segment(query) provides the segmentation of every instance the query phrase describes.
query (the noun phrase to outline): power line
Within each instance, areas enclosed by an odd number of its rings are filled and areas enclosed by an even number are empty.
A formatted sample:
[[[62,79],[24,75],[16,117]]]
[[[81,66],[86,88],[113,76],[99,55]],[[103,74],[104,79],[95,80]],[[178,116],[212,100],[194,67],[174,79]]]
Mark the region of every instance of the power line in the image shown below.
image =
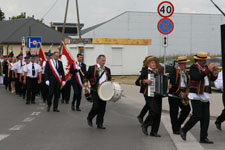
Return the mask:
[[[55,0],[55,2],[53,4],[48,10],[41,18],[42,19],[44,19],[55,6],[57,4],[58,0]]]

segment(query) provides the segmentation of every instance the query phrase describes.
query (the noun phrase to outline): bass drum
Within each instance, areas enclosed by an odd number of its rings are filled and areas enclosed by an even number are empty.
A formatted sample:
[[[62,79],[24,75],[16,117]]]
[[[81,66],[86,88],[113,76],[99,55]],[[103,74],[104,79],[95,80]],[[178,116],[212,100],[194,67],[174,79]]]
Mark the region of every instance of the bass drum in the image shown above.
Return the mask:
[[[102,85],[101,83],[98,89],[98,95],[101,100],[106,101],[110,101],[115,102],[117,101],[121,98],[122,94],[122,90],[120,85],[119,84],[119,83],[109,81],[105,81],[107,82],[103,82]]]

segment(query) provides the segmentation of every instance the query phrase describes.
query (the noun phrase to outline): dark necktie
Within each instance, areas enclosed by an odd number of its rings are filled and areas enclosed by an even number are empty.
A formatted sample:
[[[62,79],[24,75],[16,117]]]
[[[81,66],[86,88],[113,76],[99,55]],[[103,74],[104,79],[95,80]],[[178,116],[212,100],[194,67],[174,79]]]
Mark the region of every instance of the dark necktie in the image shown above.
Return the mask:
[[[32,76],[35,76],[35,72],[34,63],[32,65]]]
[[[21,62],[21,68],[22,66],[22,60]]]

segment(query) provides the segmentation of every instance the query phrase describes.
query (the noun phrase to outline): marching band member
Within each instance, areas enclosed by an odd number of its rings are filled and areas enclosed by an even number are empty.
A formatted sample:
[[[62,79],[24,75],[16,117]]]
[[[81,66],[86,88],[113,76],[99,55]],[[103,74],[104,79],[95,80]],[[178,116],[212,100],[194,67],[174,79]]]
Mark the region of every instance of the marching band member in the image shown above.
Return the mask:
[[[225,99],[224,95],[222,96],[224,109],[223,109],[221,114],[219,115],[221,116],[218,116],[215,122],[216,127],[218,130],[222,130],[221,125],[223,121],[224,123],[225,119]],[[223,71],[219,72],[217,80],[213,83],[215,83],[215,87],[218,89],[222,89],[223,91],[223,72],[221,72]]]
[[[8,73],[9,67],[9,59],[11,62],[10,58],[11,60],[11,57],[8,57],[11,55],[7,56],[6,57],[3,63],[3,67],[4,81],[5,88],[7,91],[8,87],[10,92],[11,91],[11,87],[9,83]]]
[[[18,57],[18,60],[15,64],[15,70],[14,68],[15,76],[15,81],[17,92],[18,95],[22,96],[22,87],[23,83],[21,82],[22,72],[22,68],[25,64],[25,62],[23,60],[23,54],[20,54],[16,57]]]
[[[9,66],[8,71],[8,77],[11,89],[11,93],[15,93],[15,78],[14,69],[15,65],[14,65],[16,61],[17,60],[13,57],[12,56],[11,61],[8,61]]]
[[[193,64],[190,69],[190,92],[188,96],[188,97],[191,101],[192,107],[192,115],[180,131],[180,135],[183,140],[186,140],[186,135],[189,130],[198,122],[200,121],[200,129],[201,127],[200,136],[200,143],[214,144],[212,140],[211,142],[207,137],[208,137],[208,130],[210,118],[210,108],[209,95],[207,94],[211,93],[211,89],[210,80],[215,81],[217,77],[217,71],[214,70],[215,64],[212,63],[207,66],[206,64],[206,60],[210,59],[210,56],[205,52],[198,52],[194,57],[196,63]]]
[[[158,137],[162,137],[158,134],[158,130],[160,125],[162,106],[162,98],[161,96],[149,97],[147,87],[152,84],[152,80],[148,80],[148,74],[154,74],[154,76],[157,76],[159,74],[157,68],[157,64],[159,63],[158,59],[154,57],[149,57],[145,62],[146,69],[142,71],[142,72],[139,78],[138,85],[142,87],[141,88],[140,92],[144,94],[145,99],[148,105],[149,111],[149,113],[142,125],[142,132],[146,135],[148,135],[148,127],[151,126],[152,126],[151,133],[150,131],[150,136]]]
[[[29,64],[28,63],[24,69],[24,84],[28,85],[27,86],[27,95],[26,104],[36,104],[35,101],[35,97],[37,93],[37,87],[40,82],[41,84],[41,72],[42,72],[41,68],[39,64],[35,63],[36,57],[37,56],[33,55],[31,57],[31,62]],[[38,74],[39,76],[39,81],[38,78]]]
[[[71,80],[74,92],[72,104],[71,108],[74,112],[75,108],[75,102],[76,104],[76,111],[81,111],[80,108],[81,95],[83,87],[82,86],[83,82],[82,84],[83,78],[84,78],[82,74],[83,73],[84,73],[85,76],[86,72],[86,64],[83,63],[83,56],[82,54],[78,54],[77,56],[77,60],[78,60],[76,64],[76,62],[72,63],[70,70],[70,74],[72,75],[72,79]],[[82,73],[80,72],[82,71]]]
[[[54,94],[53,108],[53,111],[56,112],[60,112],[58,108],[58,102],[60,94],[60,88],[64,86],[65,84],[65,76],[62,62],[58,60],[59,58],[59,52],[54,52],[52,59],[51,59],[46,63],[45,70],[45,78],[46,82],[45,82],[49,87],[49,92],[47,100],[48,100],[48,106],[47,110],[49,113],[52,103],[52,99]]]
[[[21,80],[23,84],[22,87],[22,91],[23,99],[27,98],[26,97],[27,89],[27,84],[24,83],[24,75],[25,69],[30,62],[30,56],[26,56],[25,58],[24,56],[25,62],[25,64],[22,68],[22,75]]]
[[[170,79],[170,83],[172,86],[170,90],[169,91],[169,96],[168,100],[169,100],[170,111],[170,115],[173,133],[174,134],[179,134],[180,132],[181,125],[182,125],[188,116],[191,109],[190,108],[189,101],[187,97],[188,95],[188,87],[190,80],[190,78],[187,72],[186,71],[186,64],[191,61],[189,61],[186,56],[181,56],[177,58],[178,63],[178,67],[171,70],[169,75]],[[180,114],[179,112],[179,108],[181,109]],[[179,117],[178,115],[179,113]]]
[[[51,58],[52,54],[48,52],[45,52],[45,55],[47,60],[44,61],[42,67],[42,84],[41,93],[43,100],[44,104],[47,100],[48,94],[48,86],[44,83],[46,82],[45,77],[45,68],[46,64]]]
[[[105,112],[106,106],[106,101],[101,100],[97,92],[98,88],[99,85],[105,81],[111,81],[111,72],[109,68],[105,66],[106,59],[105,55],[99,55],[97,58],[97,64],[89,67],[89,68],[84,80],[84,86],[87,87],[88,85],[88,81],[90,82],[91,86],[91,94],[93,99],[93,103],[92,108],[89,113],[87,119],[88,125],[91,127],[93,127],[93,123],[92,122],[93,118],[97,115],[96,122],[98,130],[99,129],[106,129],[103,125]]]

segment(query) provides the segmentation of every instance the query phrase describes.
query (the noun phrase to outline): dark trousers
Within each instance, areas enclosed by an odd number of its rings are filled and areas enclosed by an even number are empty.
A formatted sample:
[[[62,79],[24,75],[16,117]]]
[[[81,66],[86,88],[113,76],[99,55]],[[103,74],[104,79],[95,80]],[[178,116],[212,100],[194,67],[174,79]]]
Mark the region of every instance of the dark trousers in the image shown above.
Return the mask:
[[[23,84],[22,87],[22,94],[24,99],[25,99],[27,92],[27,84]]]
[[[106,102],[101,100],[98,95],[96,91],[92,91],[92,92],[93,104],[91,110],[88,115],[88,119],[91,120],[97,115],[96,122],[97,125],[102,125],[104,121],[104,118],[106,106]]]
[[[41,93],[43,101],[46,102],[47,100],[48,95],[49,91],[48,86],[44,83],[46,82],[44,74],[42,74],[42,78],[41,89]]]
[[[204,140],[208,135],[208,130],[210,118],[210,103],[208,102],[203,102],[199,100],[191,100],[192,108],[192,115],[188,121],[187,122],[182,129],[185,133],[189,131],[199,120],[200,122],[200,140]]]
[[[179,131],[181,126],[184,122],[188,116],[190,112],[191,109],[189,104],[186,106],[182,104],[181,99],[176,98],[172,97],[169,97],[170,114],[171,121],[172,127],[173,132],[177,132]],[[179,107],[181,110],[180,114],[179,112]],[[179,113],[179,117],[178,115]]]
[[[48,106],[51,107],[52,103],[52,99],[54,95],[53,105],[53,109],[57,109],[58,107],[58,102],[60,94],[60,86],[59,82],[55,79],[54,81],[50,81],[49,91],[48,100]]]
[[[146,100],[144,101],[146,102],[141,111],[139,115],[137,116],[143,119],[147,112],[148,112],[149,108],[149,106]]]
[[[10,92],[11,90],[11,86],[10,81],[8,77],[8,75],[5,75],[4,79],[4,83],[6,91],[8,88],[9,90]]]
[[[149,113],[143,124],[145,126],[150,126],[150,125],[152,126],[151,133],[158,133],[158,131],[160,124],[161,117],[162,105],[162,98],[160,97],[153,97],[155,98],[149,97],[145,95],[145,98],[147,102],[149,109]]]
[[[219,115],[216,121],[217,124],[220,124],[225,121],[225,99],[224,95],[222,96],[224,107],[224,108],[221,114],[220,113],[220,117]]]
[[[35,102],[36,91],[37,85],[37,78],[31,78],[27,77],[27,101],[28,103],[33,102]]]
[[[71,91],[71,81],[67,81],[65,85],[62,90],[62,100],[63,104],[65,100],[66,103],[69,103]]]
[[[76,107],[78,109],[80,107],[81,97],[82,89],[80,89],[75,80],[73,83],[72,81],[72,84],[74,92],[73,96],[72,107],[74,107],[75,105],[76,102]]]

